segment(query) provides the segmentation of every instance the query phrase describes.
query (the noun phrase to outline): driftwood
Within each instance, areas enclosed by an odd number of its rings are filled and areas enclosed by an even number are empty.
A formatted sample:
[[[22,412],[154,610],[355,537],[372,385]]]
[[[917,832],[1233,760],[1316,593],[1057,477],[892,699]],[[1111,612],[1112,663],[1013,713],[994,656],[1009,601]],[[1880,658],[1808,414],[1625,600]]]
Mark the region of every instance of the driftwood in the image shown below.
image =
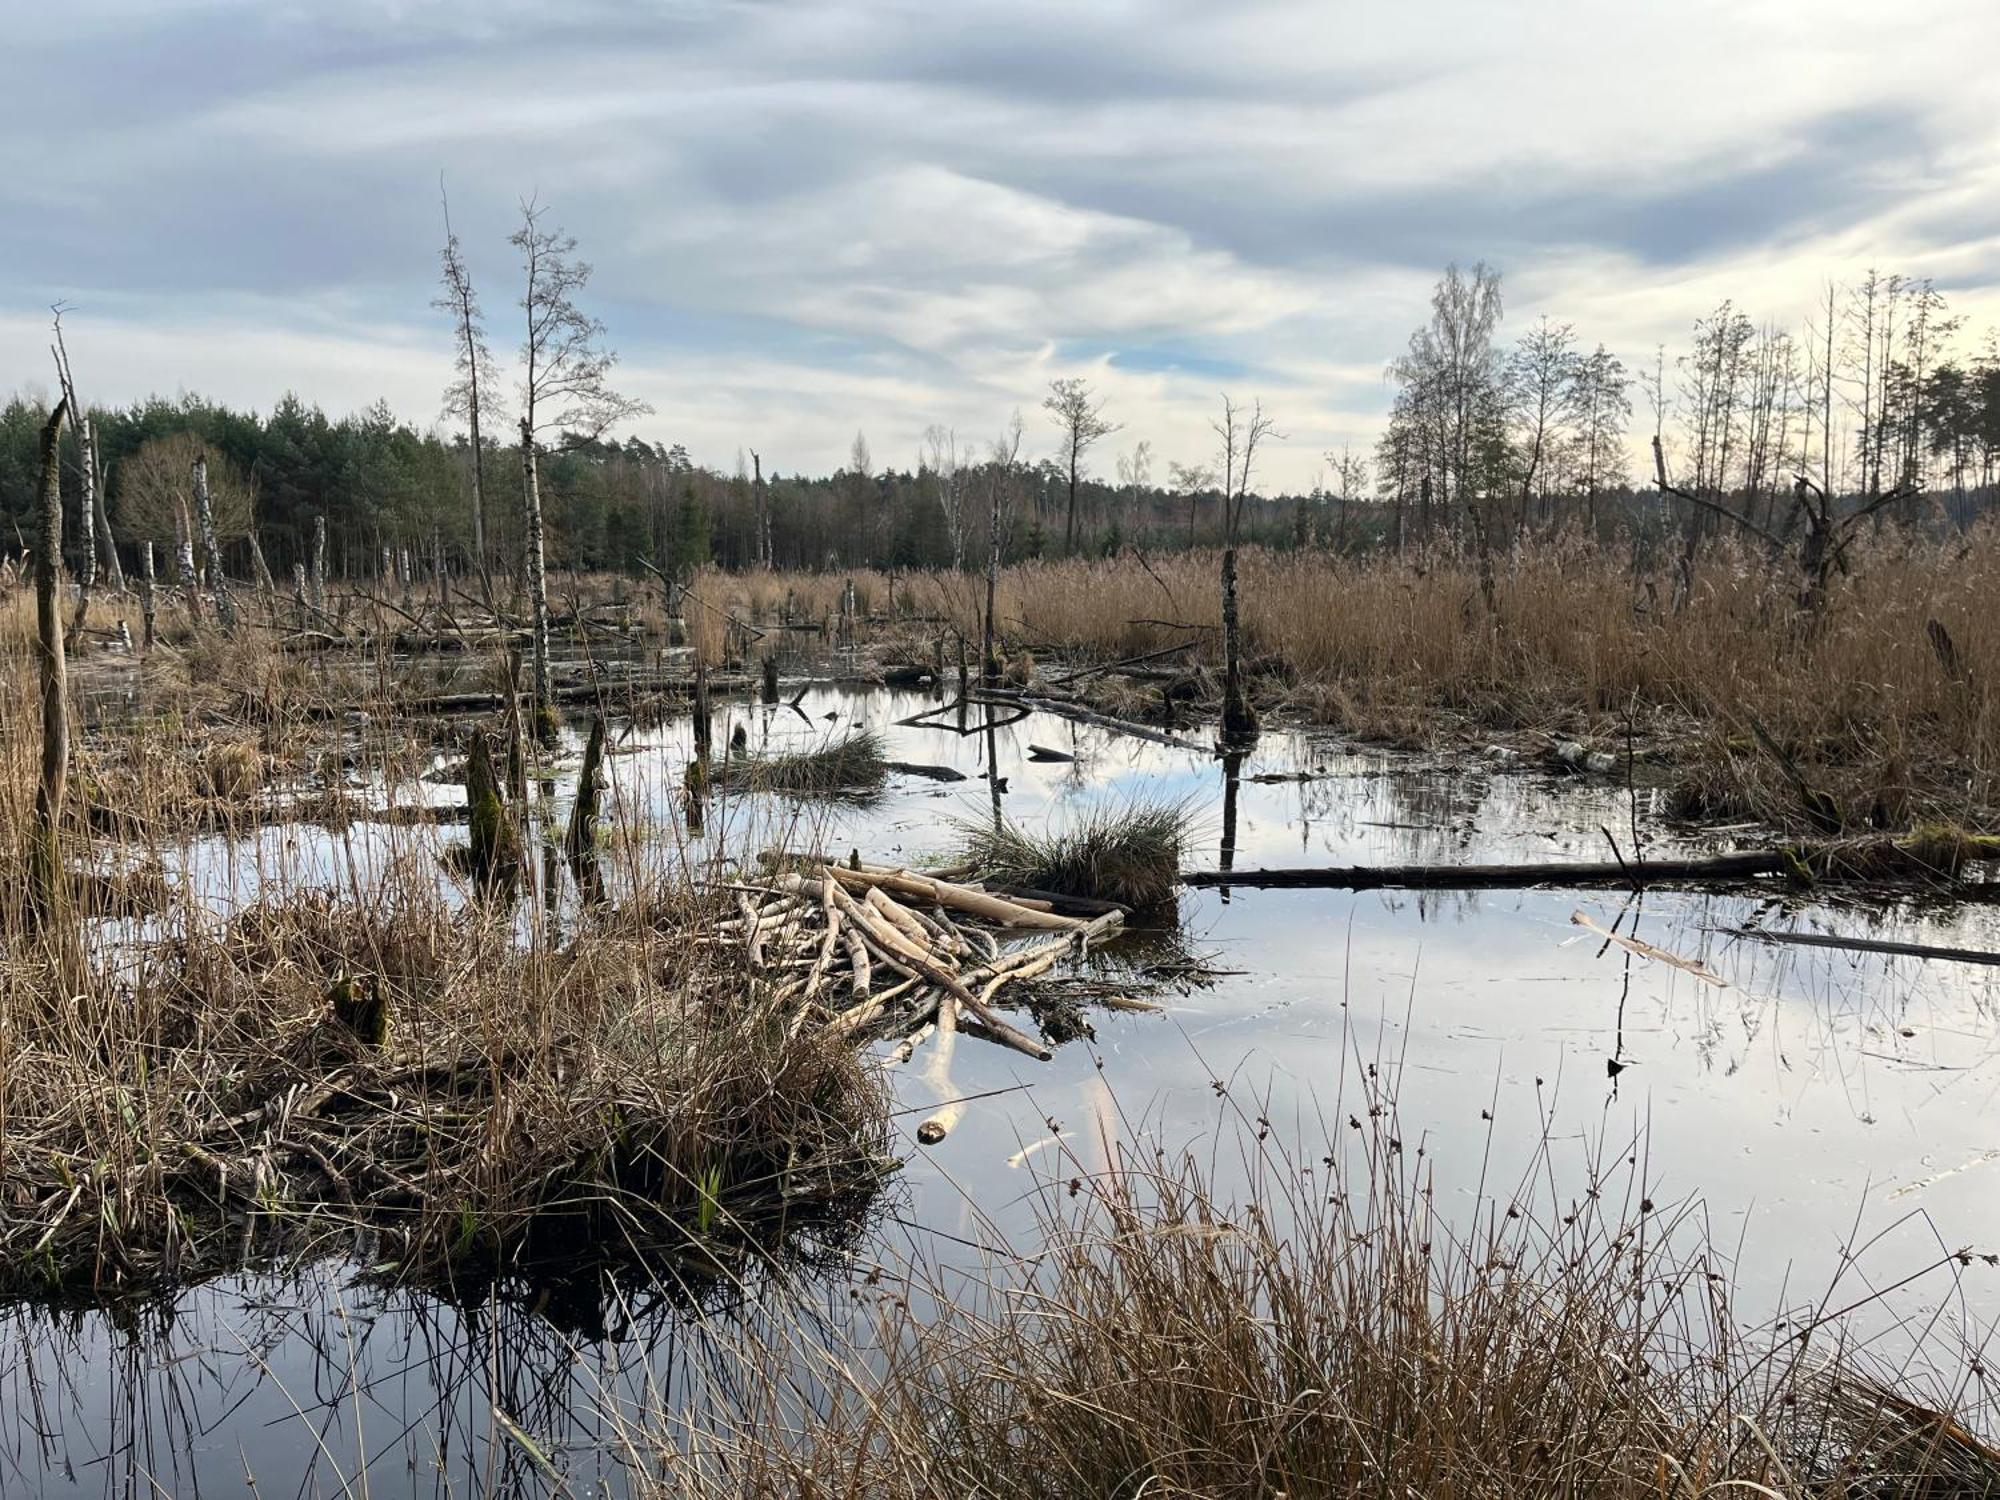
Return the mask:
[[[1776,875],[1800,881],[1915,879],[1944,882],[1956,879],[1965,865],[2000,861],[2000,836],[1945,833],[1896,838],[1790,844],[1705,857],[1638,861],[1444,865],[1412,865],[1188,871],[1180,877],[1186,886],[1315,889],[1373,889],[1638,888],[1643,886],[1732,884]]]

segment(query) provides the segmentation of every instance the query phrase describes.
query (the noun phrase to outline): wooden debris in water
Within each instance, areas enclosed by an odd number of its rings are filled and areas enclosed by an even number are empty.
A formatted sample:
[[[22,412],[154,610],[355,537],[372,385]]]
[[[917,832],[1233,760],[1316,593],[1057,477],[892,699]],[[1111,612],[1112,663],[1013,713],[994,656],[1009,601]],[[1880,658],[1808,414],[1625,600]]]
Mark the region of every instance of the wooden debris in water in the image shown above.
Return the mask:
[[[1043,1061],[1052,1054],[1046,1044],[1017,1028],[994,1008],[1008,987],[1020,988],[1123,925],[1124,911],[1116,906],[1089,918],[1062,915],[1035,904],[932,875],[862,861],[774,859],[779,871],[765,884],[732,892],[739,916],[717,924],[717,941],[740,943],[751,966],[781,979],[778,992],[836,1035],[900,1037],[894,1060],[907,1062],[921,1043],[932,1040],[923,1075],[942,1106],[917,1132],[926,1145],[941,1141],[960,1117],[948,1076],[962,1021],[993,1041]],[[1030,940],[1007,948],[1001,940],[1011,934],[1033,934]]]

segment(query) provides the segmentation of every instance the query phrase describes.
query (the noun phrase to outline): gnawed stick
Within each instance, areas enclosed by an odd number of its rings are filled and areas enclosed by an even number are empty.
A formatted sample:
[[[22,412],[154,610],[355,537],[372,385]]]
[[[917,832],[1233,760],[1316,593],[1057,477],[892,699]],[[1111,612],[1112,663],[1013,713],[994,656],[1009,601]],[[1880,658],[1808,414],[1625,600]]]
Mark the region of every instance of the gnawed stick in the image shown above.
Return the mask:
[[[964,1099],[953,1096],[950,1070],[957,1034],[958,998],[948,993],[940,1000],[936,1021],[936,1041],[928,1057],[923,1077],[940,1102],[940,1108],[918,1125],[916,1134],[918,1141],[925,1145],[935,1145],[944,1139],[962,1116],[964,1109]]]
[[[865,898],[866,904],[877,912],[919,948],[930,952],[936,936],[916,919],[915,914],[897,902],[879,887],[868,889]]]
[[[871,938],[880,940],[905,963],[957,1000],[997,1040],[1038,1060],[1047,1061],[1052,1055],[1046,1047],[1005,1021],[978,999],[958,977],[941,968],[906,939],[843,891],[836,889],[836,902],[853,925]]]
[[[917,1047],[937,1029],[935,1019],[928,1019],[899,1041],[884,1060],[884,1067],[897,1067],[908,1062]]]
[[[809,999],[815,995],[830,969],[841,932],[841,918],[832,897],[833,884],[829,876],[825,882],[824,910],[826,923],[819,951],[806,980],[804,995]]]
[[[738,890],[735,901],[743,915],[744,924],[745,944],[751,966],[760,969],[764,962],[763,931],[764,918],[747,893]]]
[[[918,986],[920,980],[912,977],[871,996],[866,1000],[835,1016],[826,1029],[835,1036],[846,1035],[873,1025],[885,1015],[891,1002],[910,992]]]
[[[850,983],[852,991],[857,997],[866,998],[872,986],[872,968],[867,946],[858,929],[848,926],[841,928],[840,933],[850,964]]]
[[[831,865],[830,869],[845,889],[879,886],[893,893],[927,899],[938,905],[961,911],[1001,926],[1067,930],[1081,925],[1079,920],[1043,911],[970,887],[901,870],[851,869]]]

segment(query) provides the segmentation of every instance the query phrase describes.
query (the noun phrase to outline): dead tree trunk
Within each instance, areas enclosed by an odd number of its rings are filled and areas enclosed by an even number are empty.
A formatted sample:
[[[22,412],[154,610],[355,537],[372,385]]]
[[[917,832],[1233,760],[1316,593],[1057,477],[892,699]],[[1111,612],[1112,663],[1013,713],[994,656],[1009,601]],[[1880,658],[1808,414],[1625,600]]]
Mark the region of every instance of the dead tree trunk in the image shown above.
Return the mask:
[[[208,485],[206,459],[199,455],[193,462],[192,471],[196,511],[210,584],[214,596],[217,618],[225,632],[233,630],[236,622],[235,608],[224,570]]]
[[[151,540],[143,541],[141,551],[142,569],[140,587],[140,595],[143,624],[143,650],[150,652],[155,643],[156,631],[155,566],[153,544]]]
[[[93,479],[90,489],[96,532],[110,586],[114,593],[124,595],[127,585],[117,550],[114,534],[108,513],[105,473],[94,466],[94,435],[93,431]]]
[[[1225,662],[1222,737],[1225,743],[1240,744],[1255,740],[1259,731],[1258,720],[1244,693],[1240,654],[1238,584],[1235,546],[1225,547],[1221,563],[1222,617]]]
[[[94,444],[88,416],[78,416],[75,425],[81,453],[82,485],[78,515],[81,551],[77,575],[75,606],[69,631],[70,641],[79,640],[85,627],[96,578],[96,560],[94,524],[96,500]]]
[[[315,516],[312,570],[311,602],[315,611],[324,615],[327,604],[327,531],[325,518],[323,514]]]
[[[181,506],[176,516],[176,583],[183,590],[191,622],[198,626],[201,616],[200,581],[196,571],[195,553],[185,506]]]
[[[69,749],[66,707],[66,663],[58,592],[62,538],[59,451],[60,434],[67,412],[67,399],[59,399],[39,433],[40,483],[35,569],[37,609],[37,657],[42,695],[42,749],[30,865],[30,898],[34,912],[45,921],[59,917],[63,906],[64,884],[60,844],[60,818],[66,783]]]
[[[277,588],[262,550],[254,521],[248,536],[254,573],[260,594],[268,607],[275,608]]]
[[[540,495],[534,430],[528,417],[521,421],[521,442],[527,538],[527,565],[531,610],[532,652],[532,679],[534,699],[534,725],[537,736],[545,736],[553,727],[554,717],[551,699],[548,640],[548,603],[543,515]]]

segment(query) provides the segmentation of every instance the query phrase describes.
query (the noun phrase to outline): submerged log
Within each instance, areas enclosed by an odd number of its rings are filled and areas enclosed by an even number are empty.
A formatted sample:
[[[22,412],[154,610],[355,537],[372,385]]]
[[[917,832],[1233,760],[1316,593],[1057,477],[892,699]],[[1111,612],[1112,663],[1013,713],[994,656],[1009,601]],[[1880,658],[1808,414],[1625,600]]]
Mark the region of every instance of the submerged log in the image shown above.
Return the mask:
[[[885,763],[885,769],[890,772],[947,783],[961,782],[968,779],[966,774],[949,767],[905,762],[891,761]]]

